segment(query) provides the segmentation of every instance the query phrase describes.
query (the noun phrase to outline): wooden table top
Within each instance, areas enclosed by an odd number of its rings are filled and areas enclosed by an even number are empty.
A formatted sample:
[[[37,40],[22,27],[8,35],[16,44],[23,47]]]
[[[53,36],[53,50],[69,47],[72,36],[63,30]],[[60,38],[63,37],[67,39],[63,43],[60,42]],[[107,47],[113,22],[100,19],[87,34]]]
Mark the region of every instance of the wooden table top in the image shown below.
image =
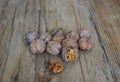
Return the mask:
[[[0,0],[0,82],[120,82],[120,0]],[[80,51],[79,52],[79,58],[77,62],[68,64],[69,63],[65,63],[57,56],[53,56],[46,53],[39,55],[34,55],[29,52],[29,47],[24,44],[23,37],[26,32],[31,31],[36,31],[42,33],[48,31],[48,32],[52,30],[52,29],[57,27],[61,27],[67,32],[73,30],[77,31],[84,28],[88,28],[92,30],[92,35],[90,39],[92,42],[93,46],[92,50],[86,52]],[[53,74],[48,71],[46,67],[47,63],[51,61],[58,61],[62,63],[65,67],[65,69],[62,73],[58,74]]]

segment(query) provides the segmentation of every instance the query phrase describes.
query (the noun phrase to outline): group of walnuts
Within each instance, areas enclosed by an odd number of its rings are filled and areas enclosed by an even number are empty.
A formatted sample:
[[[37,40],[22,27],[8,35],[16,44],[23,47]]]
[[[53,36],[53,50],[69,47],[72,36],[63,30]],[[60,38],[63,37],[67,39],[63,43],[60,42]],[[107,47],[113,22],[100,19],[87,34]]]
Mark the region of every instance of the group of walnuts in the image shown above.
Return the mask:
[[[39,34],[36,32],[31,31],[26,33],[24,37],[26,43],[30,45],[30,52],[34,54],[41,54],[45,52],[45,51],[50,54],[53,55],[61,55],[64,61],[67,62],[72,63],[70,62],[75,62],[78,58],[78,49],[82,50],[83,51],[87,51],[91,49],[92,48],[92,44],[89,39],[91,35],[91,31],[88,29],[84,29],[79,32],[73,31],[68,32],[65,36],[64,32],[62,28],[56,28],[54,29],[53,29],[51,33],[47,32],[40,34]],[[53,62],[55,63],[51,63],[48,67],[48,69],[55,73],[57,73],[61,72],[64,68],[65,67],[61,64],[57,63]]]

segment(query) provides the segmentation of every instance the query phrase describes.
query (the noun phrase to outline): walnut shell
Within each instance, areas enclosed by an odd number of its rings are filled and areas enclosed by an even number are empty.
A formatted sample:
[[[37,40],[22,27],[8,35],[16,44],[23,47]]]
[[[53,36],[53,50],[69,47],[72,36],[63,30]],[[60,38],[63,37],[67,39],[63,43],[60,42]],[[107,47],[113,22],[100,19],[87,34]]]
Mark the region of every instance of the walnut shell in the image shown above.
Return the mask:
[[[75,40],[77,41],[79,38],[79,34],[78,33],[74,31],[71,31],[67,33],[66,38],[76,39]]]
[[[48,69],[54,73],[59,73],[63,71],[64,70],[64,66],[62,64],[54,62],[55,63],[51,63],[48,68]]]
[[[45,51],[46,45],[44,41],[40,39],[37,39],[33,41],[30,45],[30,51],[34,54],[41,54]]]
[[[46,49],[46,51],[50,54],[54,55],[58,55],[60,52],[62,47],[60,43],[61,42],[55,41],[52,41],[48,42]]]
[[[50,33],[46,32],[42,34],[41,33],[40,39],[41,39],[47,43],[51,40],[52,37]]]
[[[36,32],[31,31],[29,32],[28,32],[24,35],[25,43],[30,44],[31,42],[39,37],[39,34]]]
[[[90,50],[92,47],[92,45],[90,41],[86,38],[83,38],[79,39],[78,45],[79,43],[79,48],[84,51]]]
[[[61,28],[54,28],[51,33],[52,37],[53,36],[58,34],[59,35],[63,34],[63,29]]]
[[[73,62],[77,62],[76,61],[78,58],[78,48],[69,46],[70,47],[64,47],[62,50],[62,57],[64,61],[69,63]],[[71,53],[70,49],[73,49]]]
[[[67,47],[71,46],[77,48],[78,48],[78,45],[76,40],[70,38],[66,38],[68,39],[63,40],[62,45],[63,47]]]
[[[89,38],[91,35],[91,30],[89,29],[84,29],[82,30],[81,30],[80,34],[79,34],[81,38]]]

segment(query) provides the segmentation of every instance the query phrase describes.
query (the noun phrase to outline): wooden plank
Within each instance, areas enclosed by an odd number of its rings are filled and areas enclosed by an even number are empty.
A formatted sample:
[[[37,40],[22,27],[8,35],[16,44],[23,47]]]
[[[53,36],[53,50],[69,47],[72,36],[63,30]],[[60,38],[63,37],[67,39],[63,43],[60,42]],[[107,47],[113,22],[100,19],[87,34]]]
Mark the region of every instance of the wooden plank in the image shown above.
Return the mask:
[[[119,68],[120,64],[119,65],[120,61],[120,56],[119,56],[120,51],[120,47],[117,45],[120,45],[119,37],[120,31],[119,27],[120,22],[120,18],[119,1],[107,0],[106,1],[106,3],[104,3],[104,1],[103,0],[99,1],[97,0],[93,0],[95,1],[91,2],[92,9],[91,10],[93,18],[94,22],[95,20],[96,30],[97,30],[99,34],[99,38],[101,39],[102,46],[104,50],[107,53],[105,54],[108,64],[109,62],[110,70],[110,71],[112,75],[113,79],[115,82],[119,82],[120,80],[120,66]],[[99,3],[103,3],[105,4],[100,5]],[[98,6],[97,4],[98,2]]]

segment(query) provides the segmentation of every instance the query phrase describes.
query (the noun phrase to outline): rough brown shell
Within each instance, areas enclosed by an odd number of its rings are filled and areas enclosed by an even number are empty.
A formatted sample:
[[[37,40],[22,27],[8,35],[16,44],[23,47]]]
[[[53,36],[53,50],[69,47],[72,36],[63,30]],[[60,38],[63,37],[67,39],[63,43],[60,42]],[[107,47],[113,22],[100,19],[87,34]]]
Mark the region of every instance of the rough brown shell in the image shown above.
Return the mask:
[[[61,43],[65,38],[66,37],[62,34],[58,34],[54,36],[53,36],[52,40],[55,41],[57,41]]]
[[[62,47],[60,43],[61,42],[55,41],[52,41],[48,42],[46,49],[46,51],[50,54],[54,55],[58,55],[60,52]]]
[[[63,34],[63,29],[61,28],[54,28],[51,33],[52,37],[53,36],[58,34],[59,35]]]
[[[79,38],[79,34],[78,33],[74,31],[71,31],[67,33],[66,38],[76,39],[75,40],[77,41]]]
[[[31,31],[29,32],[28,32],[24,35],[25,43],[30,44],[31,42],[39,37],[39,34],[36,32]]]
[[[78,48],[69,46],[70,47],[64,47],[62,50],[62,57],[64,61],[69,63],[73,62],[77,62],[76,61],[78,58]],[[73,61],[69,61],[67,58],[67,53],[68,49],[71,49],[69,48],[73,48],[75,52],[75,60]]]
[[[71,46],[77,48],[78,48],[78,45],[76,40],[69,38],[64,40],[63,39],[62,45],[63,47],[67,47]]]
[[[79,34],[81,38],[89,38],[91,35],[91,30],[89,29],[84,29],[82,30],[81,30],[80,34]]]
[[[90,41],[86,38],[83,38],[79,39],[78,45],[79,43],[79,48],[84,51],[89,50],[92,48],[92,45]]]
[[[47,43],[51,40],[52,37],[50,33],[46,32],[40,35],[40,39],[41,39]]]
[[[40,54],[44,52],[46,47],[46,45],[44,41],[40,39],[37,39],[33,41],[30,45],[30,51],[34,54]]]

